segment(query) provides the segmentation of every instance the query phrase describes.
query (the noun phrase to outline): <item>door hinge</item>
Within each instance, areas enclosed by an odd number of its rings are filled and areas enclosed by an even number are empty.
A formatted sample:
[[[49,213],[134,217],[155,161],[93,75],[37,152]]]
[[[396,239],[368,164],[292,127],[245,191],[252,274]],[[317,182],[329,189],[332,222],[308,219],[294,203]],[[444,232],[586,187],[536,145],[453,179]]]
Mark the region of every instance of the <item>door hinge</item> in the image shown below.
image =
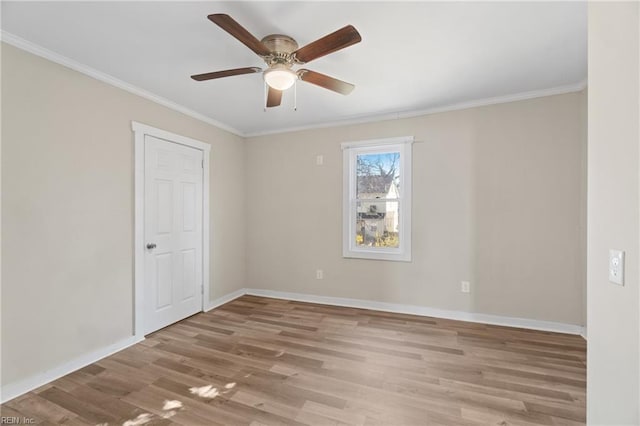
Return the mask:
[[[201,167],[204,168],[204,160],[201,160]]]

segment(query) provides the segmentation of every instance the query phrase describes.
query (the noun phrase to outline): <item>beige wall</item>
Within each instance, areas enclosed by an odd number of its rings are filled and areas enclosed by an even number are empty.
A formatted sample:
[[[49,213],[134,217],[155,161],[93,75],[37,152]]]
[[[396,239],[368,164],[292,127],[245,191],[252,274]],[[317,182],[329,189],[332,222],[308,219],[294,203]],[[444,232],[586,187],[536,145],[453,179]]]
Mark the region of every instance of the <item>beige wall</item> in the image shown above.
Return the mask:
[[[249,138],[246,145],[247,243],[247,287],[399,303],[584,325],[585,213],[585,153],[584,93],[576,93],[406,119]],[[413,148],[413,263],[342,259],[342,160],[340,142],[414,134],[416,141]],[[471,294],[460,293],[461,280],[471,280]],[[315,157],[324,154],[325,166],[315,166]],[[324,269],[324,280],[315,280],[315,269]]]
[[[246,140],[12,47],[3,44],[2,79],[2,253],[2,384],[16,382],[128,337],[132,333],[133,253],[133,138],[129,123],[134,120],[211,143],[212,299],[246,287],[355,298],[578,324],[583,324],[585,167],[584,92],[413,118],[252,138]],[[342,160],[340,142],[403,135],[415,135],[414,151],[413,262],[403,264],[341,258]],[[460,280],[471,280],[472,293],[460,293]],[[325,166],[314,166],[317,154],[324,154]],[[315,280],[315,269],[324,269],[325,280]]]
[[[640,11],[638,2],[622,3],[589,3],[589,89],[588,158],[588,307],[587,420],[590,425],[640,425],[640,315],[639,269],[640,243],[640,159],[640,84]],[[626,280],[624,288],[608,282],[608,249],[618,249],[626,251]]]
[[[211,149],[211,298],[217,298],[244,286],[245,255],[244,246],[244,144],[241,138],[3,43],[2,48],[2,340],[2,384],[21,380],[128,337],[132,334],[133,256],[133,141],[131,119],[210,143]]]

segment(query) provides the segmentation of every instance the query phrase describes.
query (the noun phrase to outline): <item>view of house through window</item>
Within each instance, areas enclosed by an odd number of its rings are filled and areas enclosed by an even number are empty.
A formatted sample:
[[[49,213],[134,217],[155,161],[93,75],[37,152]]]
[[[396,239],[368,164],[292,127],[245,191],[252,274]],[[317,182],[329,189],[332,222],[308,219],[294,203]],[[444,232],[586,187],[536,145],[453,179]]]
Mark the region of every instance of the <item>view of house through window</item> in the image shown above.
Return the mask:
[[[400,179],[400,152],[386,152],[384,153],[365,153],[357,156],[356,163],[356,190],[357,206],[355,244],[360,247],[387,247],[398,248],[400,244],[399,237],[399,217]]]
[[[344,167],[343,188],[343,256],[351,258],[402,261],[411,261],[411,151],[413,136],[349,142],[342,143]]]

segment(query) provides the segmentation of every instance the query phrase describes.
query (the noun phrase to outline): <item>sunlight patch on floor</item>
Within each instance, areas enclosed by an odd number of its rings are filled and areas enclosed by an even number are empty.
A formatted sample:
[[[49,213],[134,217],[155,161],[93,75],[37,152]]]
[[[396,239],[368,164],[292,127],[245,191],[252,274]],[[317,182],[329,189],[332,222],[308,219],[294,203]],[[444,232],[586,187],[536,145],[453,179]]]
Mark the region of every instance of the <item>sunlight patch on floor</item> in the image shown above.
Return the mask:
[[[145,424],[151,421],[152,419],[152,414],[148,413],[143,413],[139,415],[134,419],[128,420],[123,423],[123,426],[137,426]]]
[[[172,410],[176,408],[182,408],[183,406],[182,402],[177,400],[165,400],[164,403],[162,410]]]
[[[214,388],[213,385],[206,385],[208,386],[197,387],[193,387],[189,389],[190,392],[203,398],[208,398],[212,399],[218,396],[219,392],[218,392],[217,388]]]

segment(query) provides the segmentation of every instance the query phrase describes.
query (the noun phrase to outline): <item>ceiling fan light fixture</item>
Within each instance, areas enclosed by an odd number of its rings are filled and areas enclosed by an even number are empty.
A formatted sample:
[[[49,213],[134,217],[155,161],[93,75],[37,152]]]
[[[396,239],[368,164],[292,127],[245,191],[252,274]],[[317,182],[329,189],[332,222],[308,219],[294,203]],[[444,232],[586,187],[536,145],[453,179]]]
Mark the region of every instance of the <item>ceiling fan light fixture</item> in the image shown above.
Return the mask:
[[[285,67],[276,67],[265,70],[263,76],[265,81],[267,85],[274,89],[282,91],[286,90],[293,86],[298,77],[296,73],[290,69]]]

